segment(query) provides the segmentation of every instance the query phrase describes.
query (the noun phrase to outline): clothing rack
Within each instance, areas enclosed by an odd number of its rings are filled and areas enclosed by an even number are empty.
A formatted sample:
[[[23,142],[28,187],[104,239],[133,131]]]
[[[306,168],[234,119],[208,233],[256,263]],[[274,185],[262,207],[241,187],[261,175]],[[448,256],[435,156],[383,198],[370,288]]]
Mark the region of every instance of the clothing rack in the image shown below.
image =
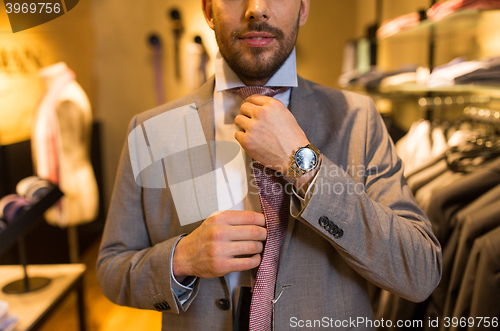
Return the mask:
[[[418,104],[422,107],[436,107],[449,106],[469,104],[486,104],[490,103],[493,99],[489,96],[483,95],[460,95],[458,96],[445,96],[427,97],[423,97],[419,99]]]
[[[495,104],[498,104],[499,99],[486,95],[449,95],[443,96],[422,97],[418,100],[418,104],[422,112],[421,118],[429,120],[432,122],[437,121],[447,121],[450,119],[458,120],[461,114],[464,114],[472,120],[480,121],[484,114],[493,116],[492,123],[494,123],[494,118],[496,111],[487,108],[491,107],[495,107]],[[469,114],[471,109],[475,109],[471,112],[474,114]]]
[[[415,122],[412,130],[396,144],[399,154],[404,158],[407,182],[418,204],[430,219],[434,233],[442,245],[443,259],[442,279],[438,287],[425,302],[416,304],[393,294],[384,293],[380,298],[376,318],[395,321],[404,319],[428,321],[446,318],[458,320],[462,318],[495,317],[500,316],[500,287],[496,281],[500,248],[500,135],[500,108],[496,97],[472,96],[445,96],[433,98],[420,98],[419,105],[424,110],[433,109],[433,115],[448,111],[455,117],[436,124],[421,120]],[[433,327],[429,325],[415,330],[429,330]],[[450,144],[443,147],[443,140]],[[441,330],[445,330],[444,325],[440,324]]]
[[[483,122],[485,123],[500,124],[500,110],[495,110],[483,108],[475,107],[466,107],[463,112],[466,115],[473,120]]]

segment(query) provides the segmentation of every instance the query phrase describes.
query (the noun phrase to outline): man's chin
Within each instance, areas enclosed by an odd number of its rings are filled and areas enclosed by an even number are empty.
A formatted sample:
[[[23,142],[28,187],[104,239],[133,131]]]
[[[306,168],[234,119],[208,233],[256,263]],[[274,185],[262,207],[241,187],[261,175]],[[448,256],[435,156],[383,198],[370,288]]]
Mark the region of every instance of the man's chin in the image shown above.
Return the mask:
[[[236,52],[232,53],[230,57],[226,58],[221,50],[221,52],[226,61],[236,74],[245,80],[250,81],[260,81],[268,79],[277,72],[283,63],[280,63],[284,60],[277,54],[278,50],[271,47],[246,47]]]
[[[276,72],[278,70],[270,70],[270,68],[264,67],[247,66],[247,67],[237,73],[240,77],[248,81],[258,81],[256,82],[262,81],[266,81],[272,77]]]
[[[243,59],[248,62],[254,62],[256,58],[261,61],[265,61],[270,59],[275,55],[274,53],[275,49],[268,47],[249,47],[244,50],[239,52],[238,51],[239,58]]]

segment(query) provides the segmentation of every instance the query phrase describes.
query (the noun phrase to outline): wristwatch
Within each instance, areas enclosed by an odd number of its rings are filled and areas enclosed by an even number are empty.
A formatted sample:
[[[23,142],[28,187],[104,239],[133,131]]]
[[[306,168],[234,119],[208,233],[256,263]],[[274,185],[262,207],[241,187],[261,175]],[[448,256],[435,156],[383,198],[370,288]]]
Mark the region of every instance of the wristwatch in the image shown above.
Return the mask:
[[[312,144],[308,144],[307,146],[301,147],[294,151],[292,157],[292,161],[290,165],[287,170],[286,179],[290,182],[294,182],[298,178],[308,172],[312,171],[318,166],[320,153],[319,149]]]

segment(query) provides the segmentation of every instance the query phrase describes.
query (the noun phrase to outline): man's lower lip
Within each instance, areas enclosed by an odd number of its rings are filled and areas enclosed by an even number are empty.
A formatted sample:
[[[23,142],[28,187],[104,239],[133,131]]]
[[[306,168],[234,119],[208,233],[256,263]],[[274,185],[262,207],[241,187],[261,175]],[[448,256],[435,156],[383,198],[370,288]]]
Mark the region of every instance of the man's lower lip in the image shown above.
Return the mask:
[[[257,39],[247,38],[243,38],[241,39],[240,39],[244,44],[250,47],[264,47],[269,45],[273,42],[275,38],[267,38]]]

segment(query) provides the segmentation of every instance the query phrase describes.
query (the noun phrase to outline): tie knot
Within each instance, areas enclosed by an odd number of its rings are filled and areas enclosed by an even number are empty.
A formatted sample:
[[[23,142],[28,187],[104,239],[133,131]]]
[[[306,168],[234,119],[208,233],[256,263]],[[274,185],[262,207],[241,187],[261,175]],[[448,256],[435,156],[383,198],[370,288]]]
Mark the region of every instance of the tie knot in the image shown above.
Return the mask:
[[[250,96],[256,94],[272,97],[273,97],[278,94],[286,92],[290,87],[276,87],[256,86],[243,86],[245,87],[240,87],[231,89],[230,91],[237,94],[243,99],[245,99]]]

